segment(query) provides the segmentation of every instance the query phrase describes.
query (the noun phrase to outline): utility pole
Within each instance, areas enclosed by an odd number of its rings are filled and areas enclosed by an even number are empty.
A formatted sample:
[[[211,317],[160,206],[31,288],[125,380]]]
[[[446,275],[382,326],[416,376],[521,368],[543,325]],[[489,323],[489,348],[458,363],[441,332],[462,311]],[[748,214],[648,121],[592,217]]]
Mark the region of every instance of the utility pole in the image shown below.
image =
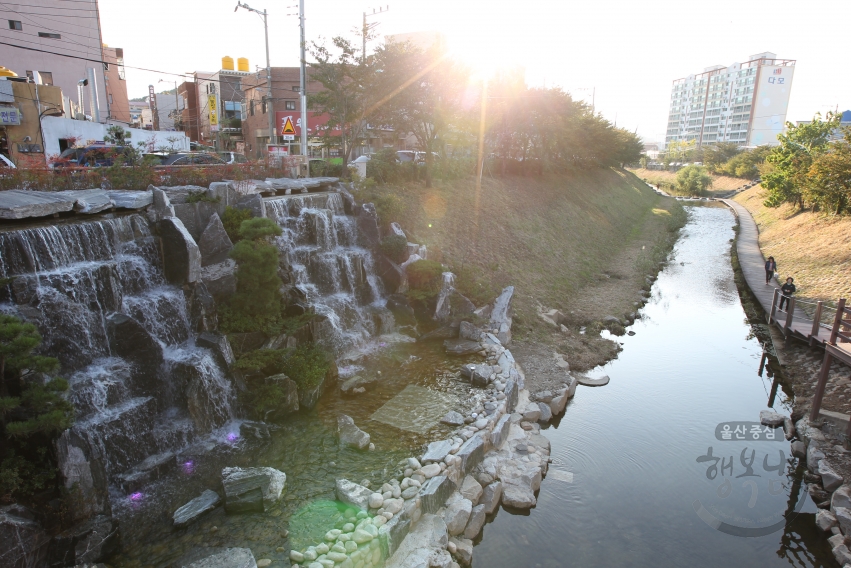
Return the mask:
[[[306,63],[305,50],[306,50],[305,35],[304,0],[299,0],[300,41],[300,76],[301,120],[301,135],[300,140],[301,144],[302,154],[305,158],[305,163],[307,170],[307,176],[310,176],[309,169],[308,130],[307,93]]]
[[[377,23],[367,24],[367,17],[370,17],[384,13],[390,10],[388,5],[377,9],[373,8],[372,13],[368,14],[367,12],[363,12],[363,26],[362,31],[363,35],[362,54],[362,62],[365,63],[366,55],[366,44],[368,32],[377,25]]]
[[[269,138],[269,143],[273,145],[276,141],[274,107],[273,103],[272,84],[272,78],[270,62],[268,29],[267,18],[267,12],[264,8],[262,12],[249,6],[245,3],[239,1],[234,11],[235,12],[241,7],[249,11],[256,13],[262,17],[264,25],[265,34],[267,86],[268,90],[266,109],[268,116]]]

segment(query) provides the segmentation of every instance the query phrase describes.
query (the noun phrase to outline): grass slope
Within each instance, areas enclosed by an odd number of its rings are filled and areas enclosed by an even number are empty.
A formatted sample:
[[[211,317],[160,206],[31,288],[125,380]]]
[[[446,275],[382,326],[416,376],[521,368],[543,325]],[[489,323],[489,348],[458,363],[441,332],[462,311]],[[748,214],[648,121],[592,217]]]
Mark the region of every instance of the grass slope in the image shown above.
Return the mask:
[[[602,275],[616,269],[630,277],[628,300],[613,303],[612,299],[605,301],[609,310],[588,316],[601,318],[608,313],[622,314],[630,308],[648,270],[645,257],[653,246],[623,254],[630,246],[669,223],[668,207],[678,207],[673,200],[660,197],[633,175],[627,172],[604,169],[542,179],[519,178],[485,179],[478,196],[472,179],[448,182],[429,190],[421,187],[383,188],[372,191],[394,193],[403,200],[402,212],[397,217],[411,239],[429,245],[429,258],[441,261],[459,275],[459,288],[479,305],[491,300],[502,287],[513,284],[516,288],[515,311],[523,329],[530,330],[532,322],[539,322],[536,313],[538,302],[546,306],[567,309],[582,289],[600,282]]]
[[[809,212],[800,212],[788,205],[773,209],[764,206],[765,190],[759,185],[737,195],[733,198],[749,210],[756,221],[760,231],[759,244],[765,256],[775,256],[781,276],[793,275],[800,296],[816,299],[834,301],[841,297],[848,298],[851,291],[851,217],[845,216],[838,217]]]

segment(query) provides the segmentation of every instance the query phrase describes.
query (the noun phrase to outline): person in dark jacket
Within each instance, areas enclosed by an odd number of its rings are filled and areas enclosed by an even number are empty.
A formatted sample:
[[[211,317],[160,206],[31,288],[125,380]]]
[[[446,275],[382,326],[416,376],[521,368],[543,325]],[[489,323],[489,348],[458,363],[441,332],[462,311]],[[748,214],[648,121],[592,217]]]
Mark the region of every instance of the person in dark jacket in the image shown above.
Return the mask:
[[[795,294],[796,288],[792,281],[794,281],[792,277],[787,277],[786,281],[781,287],[781,292],[782,292],[779,309],[783,311],[784,303],[785,302],[788,308],[792,294]]]
[[[770,284],[772,278],[777,269],[777,266],[773,256],[770,256],[765,263],[766,279],[766,285]]]

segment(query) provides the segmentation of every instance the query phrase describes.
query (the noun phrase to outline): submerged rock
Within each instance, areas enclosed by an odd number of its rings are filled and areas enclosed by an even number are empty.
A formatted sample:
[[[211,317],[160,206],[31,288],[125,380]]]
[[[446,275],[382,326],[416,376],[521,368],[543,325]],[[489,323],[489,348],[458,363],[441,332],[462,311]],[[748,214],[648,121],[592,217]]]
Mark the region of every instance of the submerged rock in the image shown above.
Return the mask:
[[[183,528],[194,522],[217,507],[221,502],[221,497],[215,491],[209,490],[205,490],[200,496],[193,499],[178,509],[173,515],[173,526],[176,528]]]
[[[369,502],[373,492],[368,488],[345,479],[338,479],[336,482],[335,491],[337,500],[356,507],[362,510],[367,510],[369,507]],[[389,500],[385,500],[383,505],[387,505]]]
[[[246,548],[229,548],[224,551],[213,554],[186,566],[185,568],[258,568],[254,557],[250,549]]]
[[[255,468],[224,468],[222,472],[222,482],[225,493],[225,510],[229,513],[256,512],[264,512],[278,501],[287,481],[285,473],[269,467],[257,467]]]
[[[444,341],[444,347],[446,352],[451,355],[468,355],[476,353],[481,350],[481,346],[477,341],[473,341],[462,339],[449,339]]]
[[[440,422],[444,424],[455,426],[459,426],[465,424],[464,416],[459,413],[455,411],[451,411],[442,418]]]
[[[352,418],[346,415],[340,415],[337,420],[338,428],[338,435],[341,443],[362,450],[368,448],[370,441],[370,435],[356,426]]]

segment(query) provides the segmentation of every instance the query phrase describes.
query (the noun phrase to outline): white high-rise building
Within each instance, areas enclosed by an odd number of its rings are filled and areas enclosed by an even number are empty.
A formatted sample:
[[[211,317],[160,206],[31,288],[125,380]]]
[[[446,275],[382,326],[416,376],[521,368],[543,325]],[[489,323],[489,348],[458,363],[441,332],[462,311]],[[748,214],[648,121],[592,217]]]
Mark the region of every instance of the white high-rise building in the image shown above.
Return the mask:
[[[697,146],[726,142],[733,142],[743,146],[778,145],[776,137],[784,130],[791,87],[796,60],[777,59],[776,53],[765,52],[753,55],[745,63],[734,63],[728,67],[720,66],[708,67],[701,73],[678,79],[673,82],[665,143],[694,140]]]

